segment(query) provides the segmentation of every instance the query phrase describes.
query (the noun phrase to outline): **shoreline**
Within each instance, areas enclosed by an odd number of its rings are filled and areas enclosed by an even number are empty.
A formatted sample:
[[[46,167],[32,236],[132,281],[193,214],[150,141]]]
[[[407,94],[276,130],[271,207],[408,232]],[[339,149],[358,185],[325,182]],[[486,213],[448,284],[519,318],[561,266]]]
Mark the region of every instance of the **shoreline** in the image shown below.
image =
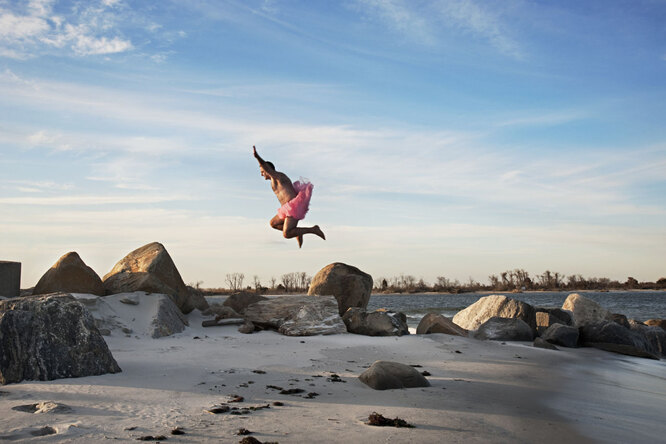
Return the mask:
[[[123,373],[48,381],[26,381],[1,387],[0,406],[6,414],[0,421],[0,439],[26,439],[30,431],[49,426],[57,432],[43,441],[89,442],[106,438],[132,442],[141,436],[166,435],[169,442],[239,442],[241,437],[234,435],[241,428],[249,429],[258,440],[294,443],[325,442],[358,442],[358,437],[377,442],[612,442],[633,440],[658,441],[666,432],[666,427],[658,414],[666,403],[666,393],[660,393],[666,370],[663,361],[653,362],[589,349],[543,350],[524,343],[483,341],[440,334],[393,337],[373,337],[345,334],[327,336],[287,337],[268,330],[244,336],[231,326],[203,328],[200,323],[205,318],[196,310],[187,316],[190,326],[182,333],[154,340],[138,331],[128,336],[116,330],[106,340]],[[420,365],[419,371],[428,371],[431,388],[376,391],[359,382],[358,375],[377,359]],[[44,401],[52,401],[68,405],[70,412],[31,415],[12,408]],[[367,416],[375,411],[391,418],[399,417],[416,426],[412,429],[366,426]],[[209,413],[205,410],[228,401],[237,394],[245,399],[232,407],[271,406],[238,415]],[[270,387],[304,389],[301,395],[282,395]],[[168,435],[177,426],[187,434],[180,436]],[[604,420],[598,418],[601,405]],[[309,399],[304,393],[317,393]]]

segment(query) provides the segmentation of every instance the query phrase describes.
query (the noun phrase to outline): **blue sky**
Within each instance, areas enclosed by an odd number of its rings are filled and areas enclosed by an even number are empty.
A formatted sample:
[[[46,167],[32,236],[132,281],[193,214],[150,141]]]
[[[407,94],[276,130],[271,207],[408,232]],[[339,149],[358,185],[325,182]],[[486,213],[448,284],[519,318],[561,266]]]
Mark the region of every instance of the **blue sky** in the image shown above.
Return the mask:
[[[377,278],[408,274],[433,282],[437,276],[486,282],[488,275],[515,268],[620,279],[655,280],[666,275],[666,4],[663,0],[599,1],[473,1],[343,0],[339,2],[179,0],[0,1],[0,259],[23,262],[22,287],[32,286],[61,255],[74,250],[103,277],[127,252],[154,240],[165,244],[186,282],[221,287],[228,272],[259,276],[263,282],[297,270],[313,275],[326,264],[339,261],[355,265]],[[316,184],[310,211],[302,225],[320,224],[329,239],[306,237],[302,251],[267,225],[279,205],[251,155],[252,146],[294,180],[303,175]]]

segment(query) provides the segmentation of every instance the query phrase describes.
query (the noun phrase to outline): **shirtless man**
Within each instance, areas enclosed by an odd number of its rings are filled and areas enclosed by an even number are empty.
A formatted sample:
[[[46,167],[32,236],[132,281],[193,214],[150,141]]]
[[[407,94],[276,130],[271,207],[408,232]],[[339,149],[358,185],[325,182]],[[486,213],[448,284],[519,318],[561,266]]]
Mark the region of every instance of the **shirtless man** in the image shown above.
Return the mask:
[[[253,145],[253,152],[254,156],[259,162],[261,175],[267,180],[271,181],[272,189],[282,206],[278,210],[276,215],[271,219],[270,224],[272,228],[282,231],[285,238],[296,238],[300,249],[303,242],[303,235],[308,234],[314,234],[325,240],[325,235],[318,225],[311,227],[297,227],[298,221],[303,219],[308,210],[310,200],[313,187],[312,183],[296,181],[292,184],[291,180],[284,173],[276,171],[274,166],[271,162],[263,160],[258,154],[255,147]]]

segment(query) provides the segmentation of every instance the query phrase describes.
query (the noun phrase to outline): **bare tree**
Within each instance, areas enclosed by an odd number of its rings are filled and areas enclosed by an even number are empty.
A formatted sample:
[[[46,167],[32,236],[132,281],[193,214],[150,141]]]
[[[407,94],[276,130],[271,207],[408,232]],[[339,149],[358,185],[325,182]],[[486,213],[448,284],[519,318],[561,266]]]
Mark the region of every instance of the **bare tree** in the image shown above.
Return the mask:
[[[277,279],[275,277],[271,277],[270,279],[271,285],[271,289],[275,289],[276,287]]]
[[[253,281],[255,289],[258,293],[261,289],[261,283],[260,279],[258,275],[254,275],[253,277]]]
[[[227,274],[225,280],[230,290],[237,291],[243,288],[244,273],[230,273],[232,274]]]

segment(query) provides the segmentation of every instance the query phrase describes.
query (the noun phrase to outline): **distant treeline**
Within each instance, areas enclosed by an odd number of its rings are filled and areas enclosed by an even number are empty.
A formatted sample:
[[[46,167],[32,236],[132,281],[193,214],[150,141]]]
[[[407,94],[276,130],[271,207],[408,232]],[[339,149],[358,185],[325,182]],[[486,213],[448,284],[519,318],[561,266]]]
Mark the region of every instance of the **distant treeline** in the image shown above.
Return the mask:
[[[503,272],[498,275],[489,275],[487,285],[470,278],[465,282],[449,279],[443,276],[438,276],[435,283],[431,285],[422,279],[417,279],[411,275],[402,275],[389,278],[374,279],[374,290],[389,293],[447,292],[452,293],[483,291],[529,291],[542,290],[546,291],[573,290],[629,290],[644,289],[661,290],[666,289],[666,278],[661,278],[656,282],[640,282],[631,276],[624,282],[603,278],[586,278],[579,274],[566,276],[558,272],[547,270],[541,274],[531,277],[528,272],[522,269],[516,269]]]
[[[374,280],[374,291],[386,293],[407,293],[440,292],[457,293],[481,291],[526,291],[545,290],[549,291],[570,290],[635,290],[639,289],[666,290],[666,278],[661,278],[655,282],[640,282],[631,276],[624,282],[604,278],[585,278],[580,274],[566,276],[560,273],[547,270],[540,275],[530,276],[528,272],[522,269],[504,271],[498,275],[489,275],[487,285],[470,278],[465,283],[442,276],[437,277],[435,283],[431,284],[413,276],[403,274],[389,278],[380,277]],[[273,276],[265,286],[257,275],[253,276],[251,285],[246,285],[244,273],[231,273],[226,275],[225,281],[227,288],[201,288],[202,281],[190,286],[205,294],[222,294],[240,291],[252,291],[260,293],[306,293],[312,280],[311,276],[304,272],[293,272],[282,275],[279,280]]]
[[[270,291],[272,293],[302,293],[308,291],[312,278],[311,276],[304,272],[295,272],[283,274],[279,280],[272,276],[266,286],[262,283],[260,279],[257,275],[253,276],[251,285],[244,284],[246,276],[242,273],[228,273],[225,278],[226,288],[201,288],[202,281],[189,285],[206,295],[231,293],[241,291],[253,291],[259,293],[265,293]]]

